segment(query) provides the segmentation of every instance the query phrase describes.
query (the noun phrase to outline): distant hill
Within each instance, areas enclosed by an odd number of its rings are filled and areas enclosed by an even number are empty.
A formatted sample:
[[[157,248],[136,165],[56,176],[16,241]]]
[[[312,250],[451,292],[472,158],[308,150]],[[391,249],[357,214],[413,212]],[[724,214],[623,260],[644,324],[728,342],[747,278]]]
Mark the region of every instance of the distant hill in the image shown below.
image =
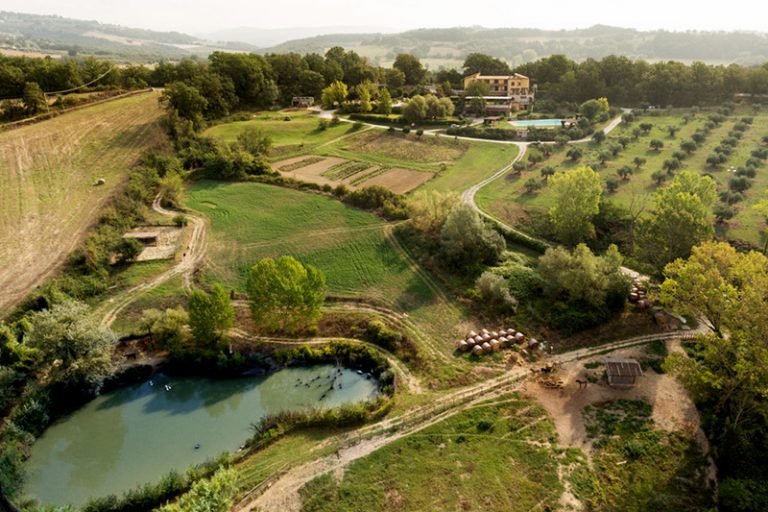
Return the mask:
[[[560,52],[575,60],[616,54],[653,61],[664,60],[692,61],[697,60],[713,63],[759,64],[768,61],[768,36],[764,33],[732,32],[697,32],[642,31],[599,25],[584,29],[568,30],[546,30],[522,28],[501,28],[465,27],[412,30],[398,33],[370,32],[353,33],[356,27],[311,27],[272,29],[241,27],[210,32],[199,37],[177,32],[160,32],[60,17],[14,13],[0,11],[0,53],[62,56],[67,54],[92,55],[125,62],[149,62],[195,56],[205,57],[215,50],[269,52],[323,53],[330,47],[343,46],[369,58],[375,64],[389,66],[397,53],[406,52],[416,55],[431,69],[443,67],[460,67],[467,54],[474,52],[485,53],[505,60],[514,66]]]
[[[373,31],[391,33],[396,31],[383,28],[342,26],[334,27],[297,27],[270,29],[266,29],[254,27],[236,27],[198,34],[204,39],[218,41],[237,41],[260,47],[271,47],[288,41],[313,37],[325,34],[334,34],[339,35],[343,34],[358,33],[365,31],[369,34]]]
[[[505,60],[516,65],[554,54],[562,53],[573,59],[599,58],[612,54],[645,59],[650,61],[667,60],[692,61],[699,60],[710,63],[723,63],[758,64],[768,61],[768,37],[765,33],[688,31],[684,32],[646,31],[597,25],[586,29],[566,30],[548,30],[517,28],[501,28],[463,27],[439,29],[421,29],[392,34],[332,34],[290,41],[274,46],[266,51],[324,52],[329,47],[339,45],[352,49],[381,65],[390,65],[397,53],[408,52],[420,57],[432,70],[442,66],[459,67],[467,54],[474,52],[485,53]]]
[[[177,59],[197,55],[203,57],[218,49],[234,51],[254,51],[257,47],[244,43],[219,43],[176,32],[161,32],[129,28],[92,21],[70,19],[57,16],[44,16],[0,11],[0,53],[39,55],[45,54],[54,56],[67,54],[88,55],[129,62],[150,62],[162,59]]]

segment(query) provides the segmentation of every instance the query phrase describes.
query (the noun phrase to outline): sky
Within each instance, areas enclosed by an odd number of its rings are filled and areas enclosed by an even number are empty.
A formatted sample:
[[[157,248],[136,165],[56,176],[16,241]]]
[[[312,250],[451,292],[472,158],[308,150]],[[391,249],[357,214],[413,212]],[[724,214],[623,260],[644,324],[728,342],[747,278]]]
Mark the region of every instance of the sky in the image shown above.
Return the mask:
[[[537,2],[517,2],[513,0],[484,0],[480,2],[447,0],[142,0],[0,0],[0,10],[42,14],[51,14],[155,30],[173,30],[198,33],[243,26],[270,29],[297,27],[359,27],[361,31],[397,31],[415,28],[481,25],[487,27],[529,27],[551,29],[583,28],[597,24],[602,24],[646,30],[658,29],[679,30],[726,30],[767,31],[768,3],[764,0],[730,0],[726,2],[679,0],[545,0]]]

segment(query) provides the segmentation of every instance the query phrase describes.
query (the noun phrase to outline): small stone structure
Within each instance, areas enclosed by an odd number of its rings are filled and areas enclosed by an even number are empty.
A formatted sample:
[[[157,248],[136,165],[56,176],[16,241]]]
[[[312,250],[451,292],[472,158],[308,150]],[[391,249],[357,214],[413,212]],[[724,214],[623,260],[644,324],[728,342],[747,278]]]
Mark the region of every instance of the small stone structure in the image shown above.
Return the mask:
[[[129,238],[136,239],[144,245],[144,249],[135,261],[148,261],[168,259],[173,258],[178,249],[183,228],[172,226],[144,226],[124,234],[123,238]]]

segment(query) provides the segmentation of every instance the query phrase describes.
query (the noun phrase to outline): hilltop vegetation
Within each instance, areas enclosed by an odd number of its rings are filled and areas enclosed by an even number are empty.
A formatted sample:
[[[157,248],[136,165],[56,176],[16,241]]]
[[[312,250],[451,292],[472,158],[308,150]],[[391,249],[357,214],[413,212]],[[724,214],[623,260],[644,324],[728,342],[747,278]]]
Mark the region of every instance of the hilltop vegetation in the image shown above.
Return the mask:
[[[247,51],[256,48],[244,43],[215,43],[177,32],[162,32],[104,24],[94,21],[78,20],[56,16],[38,15],[8,12],[0,12],[0,19],[3,29],[0,39],[0,54],[3,48],[32,52],[49,53],[55,56],[99,56],[127,62],[150,62],[162,59],[177,59],[195,55],[204,57],[217,49],[225,49]]]
[[[394,61],[397,53],[410,53],[428,62],[434,71],[440,67],[457,67],[466,56],[474,52],[485,53],[504,60],[514,66],[555,54],[564,54],[573,59],[601,58],[613,54],[653,61],[670,60],[690,61],[699,60],[711,63],[726,63],[757,64],[768,60],[768,40],[760,34],[693,31],[689,32],[647,31],[597,25],[589,28],[570,30],[545,30],[526,28],[505,28],[461,27],[438,29],[420,29],[394,34],[332,34],[291,41],[272,47],[267,51],[280,52],[320,52],[327,48],[338,45],[353,49],[380,65],[387,65]]]

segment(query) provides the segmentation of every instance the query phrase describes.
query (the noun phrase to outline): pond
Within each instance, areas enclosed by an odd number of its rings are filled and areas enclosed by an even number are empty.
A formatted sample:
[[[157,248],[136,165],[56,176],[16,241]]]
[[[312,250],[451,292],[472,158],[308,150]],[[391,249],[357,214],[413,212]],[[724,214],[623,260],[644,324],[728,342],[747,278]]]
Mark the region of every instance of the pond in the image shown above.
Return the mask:
[[[160,374],[145,383],[130,386],[99,396],[74,413],[55,422],[34,444],[29,462],[27,492],[47,505],[82,505],[92,496],[120,495],[130,488],[156,481],[173,469],[183,472],[190,466],[200,463],[225,451],[234,452],[251,436],[250,426],[266,415],[282,411],[337,406],[376,398],[378,391],[378,382],[350,369],[341,369],[341,373],[331,364],[310,367],[285,369],[266,377],[255,377],[219,380],[200,378],[175,378]]]

